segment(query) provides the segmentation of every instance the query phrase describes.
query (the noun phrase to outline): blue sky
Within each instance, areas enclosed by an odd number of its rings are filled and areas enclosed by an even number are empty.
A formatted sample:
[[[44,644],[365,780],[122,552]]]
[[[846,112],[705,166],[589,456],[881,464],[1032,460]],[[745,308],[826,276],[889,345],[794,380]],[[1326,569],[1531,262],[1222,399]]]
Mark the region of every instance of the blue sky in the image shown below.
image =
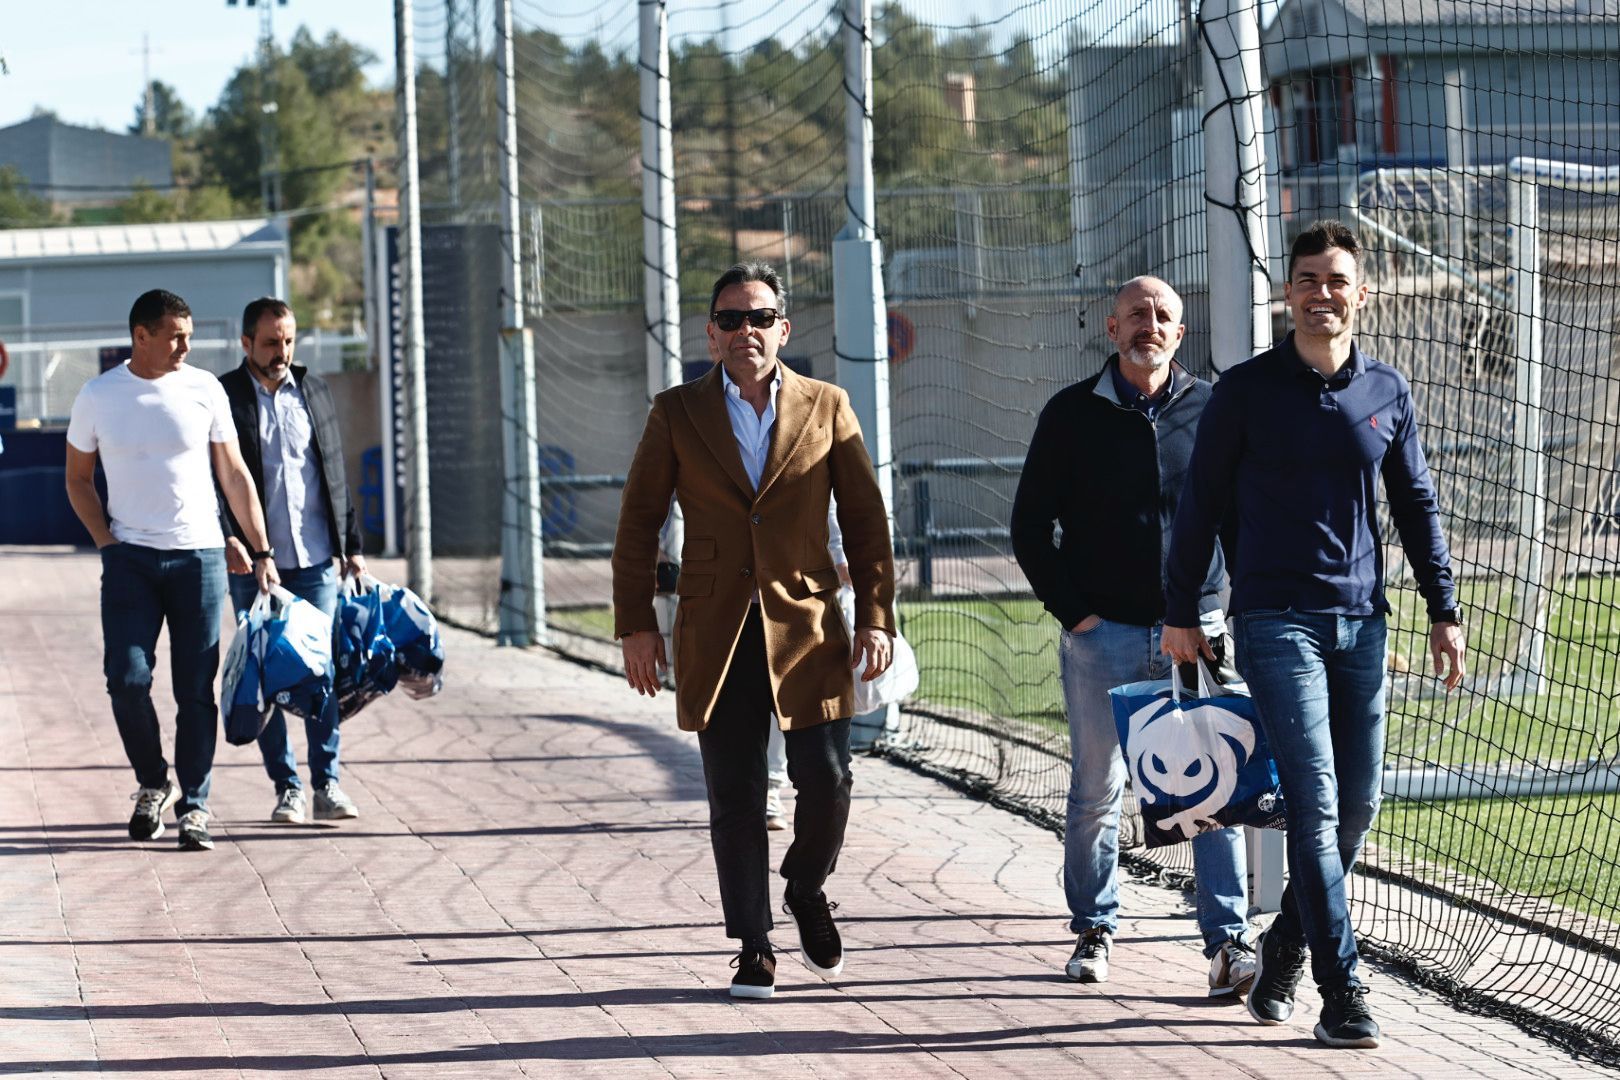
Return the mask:
[[[5,8],[29,7],[27,19],[0,19],[0,47],[11,73],[0,77],[0,127],[28,118],[37,105],[54,111],[66,122],[123,130],[131,122],[142,91],[142,34],[150,37],[152,78],[172,84],[189,107],[199,115],[215,102],[232,73],[254,53],[259,27],[258,8],[230,7],[222,0],[3,0]],[[392,0],[291,0],[274,11],[276,37],[285,44],[301,22],[322,38],[332,29],[376,52],[381,60],[369,73],[374,83],[392,83],[393,9]]]
[[[0,20],[0,50],[11,72],[0,77],[0,127],[26,119],[37,106],[53,110],[66,122],[123,131],[132,121],[142,90],[142,38],[150,40],[152,77],[172,85],[198,116],[215,103],[232,73],[255,53],[260,9],[209,0],[0,0],[7,9],[28,5],[28,18]],[[1176,0],[1004,0],[987,5],[980,0],[907,0],[905,7],[936,26],[964,26],[993,17],[998,37],[1021,30],[1039,38],[1071,20],[1090,24],[1103,36],[1139,20],[1172,18]],[[728,7],[732,14],[732,48],[775,32],[792,44],[808,29],[825,27],[830,0],[781,0],[761,6],[746,0],[670,0],[671,35],[677,40],[719,32]],[[284,44],[301,24],[321,38],[333,30],[373,51],[379,58],[367,73],[376,86],[393,83],[393,0],[291,0],[274,11],[276,38]],[[610,49],[635,47],[635,0],[513,0],[518,26],[543,26],[572,41],[595,36]],[[445,0],[416,0],[424,57],[442,56],[442,42],[425,36],[444,27]],[[477,2],[487,20],[494,0],[454,0],[465,18]]]

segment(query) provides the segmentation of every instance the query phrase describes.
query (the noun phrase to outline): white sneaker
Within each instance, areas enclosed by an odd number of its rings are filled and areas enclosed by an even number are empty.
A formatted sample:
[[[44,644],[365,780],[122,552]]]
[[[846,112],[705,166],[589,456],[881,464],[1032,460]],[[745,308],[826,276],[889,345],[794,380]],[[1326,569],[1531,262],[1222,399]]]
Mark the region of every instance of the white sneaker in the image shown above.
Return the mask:
[[[1066,976],[1073,981],[1088,983],[1098,983],[1107,981],[1111,949],[1112,935],[1105,927],[1094,927],[1080,934],[1075,949],[1065,967]]]
[[[766,807],[766,823],[768,831],[782,831],[786,829],[788,824],[783,809],[779,789],[773,786],[767,788]]]
[[[1245,941],[1228,941],[1219,948],[1212,958],[1208,977],[1210,998],[1244,994],[1252,987],[1257,971],[1254,949]]]
[[[357,807],[347,795],[343,793],[335,781],[329,781],[314,792],[314,817],[319,820],[353,819],[358,817]]]
[[[302,789],[289,787],[281,791],[270,819],[274,823],[295,824],[304,824],[307,820],[305,798]]]

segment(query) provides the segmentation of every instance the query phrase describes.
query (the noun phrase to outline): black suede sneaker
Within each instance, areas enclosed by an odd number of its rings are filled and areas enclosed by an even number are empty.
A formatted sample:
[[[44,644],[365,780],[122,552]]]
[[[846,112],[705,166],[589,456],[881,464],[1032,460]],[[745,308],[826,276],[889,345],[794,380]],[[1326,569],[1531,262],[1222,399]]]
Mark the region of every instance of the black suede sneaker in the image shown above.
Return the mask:
[[[166,830],[161,816],[176,803],[180,796],[180,790],[173,780],[166,780],[162,788],[141,788],[131,797],[136,803],[136,807],[129,821],[128,830],[131,839],[144,841],[160,838]]]
[[[1304,969],[1306,951],[1303,946],[1290,946],[1279,940],[1268,930],[1260,935],[1257,945],[1254,981],[1248,993],[1247,1008],[1253,1018],[1263,1025],[1274,1026],[1288,1021],[1293,1014],[1295,993]]]
[[[1379,1046],[1380,1028],[1372,1018],[1365,1000],[1367,988],[1353,983],[1347,986],[1329,989],[1323,992],[1323,1007],[1314,1034],[1318,1041],[1330,1047],[1371,1049]]]
[[[767,999],[773,996],[774,986],[775,958],[771,951],[745,946],[741,952],[730,964],[738,970],[730,985],[730,996],[735,998],[754,999]]]
[[[819,975],[830,978],[840,974],[844,965],[841,938],[830,913],[838,906],[828,902],[824,893],[818,893],[814,899],[802,900],[795,897],[790,883],[786,892],[783,910],[792,915],[797,925],[801,946],[801,956],[806,966]]]

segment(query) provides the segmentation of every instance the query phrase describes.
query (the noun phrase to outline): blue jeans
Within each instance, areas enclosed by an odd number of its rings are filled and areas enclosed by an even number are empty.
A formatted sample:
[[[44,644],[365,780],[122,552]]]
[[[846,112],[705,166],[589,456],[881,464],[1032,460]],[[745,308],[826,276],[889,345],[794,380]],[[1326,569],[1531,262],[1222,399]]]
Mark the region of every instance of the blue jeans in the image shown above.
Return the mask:
[[[223,548],[164,550],[118,542],[101,549],[102,572],[100,605],[104,642],[104,671],[114,716],[128,759],[142,788],[161,788],[167,783],[169,766],[163,755],[162,737],[151,694],[156,645],[161,628],[168,623],[171,679],[176,703],[175,773],[181,792],[176,814],[206,809],[219,720],[214,688],[219,662],[219,630],[226,580]]]
[[[1239,666],[1247,682],[1278,768],[1288,815],[1286,846],[1290,876],[1272,932],[1289,945],[1310,947],[1314,979],[1323,990],[1357,982],[1358,956],[1349,914],[1345,881],[1375,817],[1381,794],[1387,629],[1384,617],[1295,612],[1291,610],[1247,612],[1236,619]]]
[[[339,719],[336,693],[328,695],[326,707],[319,715],[304,719],[304,725],[308,744],[312,787],[317,789],[338,779]],[[297,771],[297,759],[291,743],[282,710],[277,706],[257,740],[267,772],[278,792],[301,787]],[[336,612],[339,577],[334,563],[328,562],[324,565],[294,569],[279,569],[282,587],[314,605],[330,617]],[[250,607],[258,593],[257,580],[251,573],[230,576],[230,592],[234,608],[238,614]]]
[[[1075,934],[1097,926],[1115,932],[1118,922],[1118,830],[1127,772],[1120,747],[1108,690],[1129,682],[1170,677],[1170,661],[1159,652],[1161,629],[1104,620],[1082,633],[1063,631],[1060,646],[1061,673],[1070,731],[1072,765],[1065,829],[1064,887]],[[1246,860],[1241,829],[1232,828],[1199,834],[1191,843],[1195,868],[1197,917],[1208,957],[1229,941],[1245,938],[1247,925]]]

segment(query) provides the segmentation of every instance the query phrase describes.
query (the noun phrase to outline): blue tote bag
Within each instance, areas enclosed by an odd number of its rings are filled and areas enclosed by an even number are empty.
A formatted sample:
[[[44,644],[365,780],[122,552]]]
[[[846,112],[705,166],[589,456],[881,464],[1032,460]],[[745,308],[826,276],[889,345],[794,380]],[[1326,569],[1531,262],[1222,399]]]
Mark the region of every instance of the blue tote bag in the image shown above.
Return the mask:
[[[1252,700],[1242,684],[1217,687],[1200,661],[1198,696],[1186,699],[1177,669],[1170,680],[1142,681],[1110,690],[1114,716],[1132,787],[1140,803],[1146,847],[1154,848],[1189,840],[1201,832],[1238,825],[1283,829],[1287,820],[1276,769]]]
[[[238,615],[236,631],[224,661],[220,704],[226,741],[232,745],[246,745],[254,742],[263,731],[272,710],[263,693],[261,671],[264,627],[270,616],[269,594],[259,593],[251,607]]]

